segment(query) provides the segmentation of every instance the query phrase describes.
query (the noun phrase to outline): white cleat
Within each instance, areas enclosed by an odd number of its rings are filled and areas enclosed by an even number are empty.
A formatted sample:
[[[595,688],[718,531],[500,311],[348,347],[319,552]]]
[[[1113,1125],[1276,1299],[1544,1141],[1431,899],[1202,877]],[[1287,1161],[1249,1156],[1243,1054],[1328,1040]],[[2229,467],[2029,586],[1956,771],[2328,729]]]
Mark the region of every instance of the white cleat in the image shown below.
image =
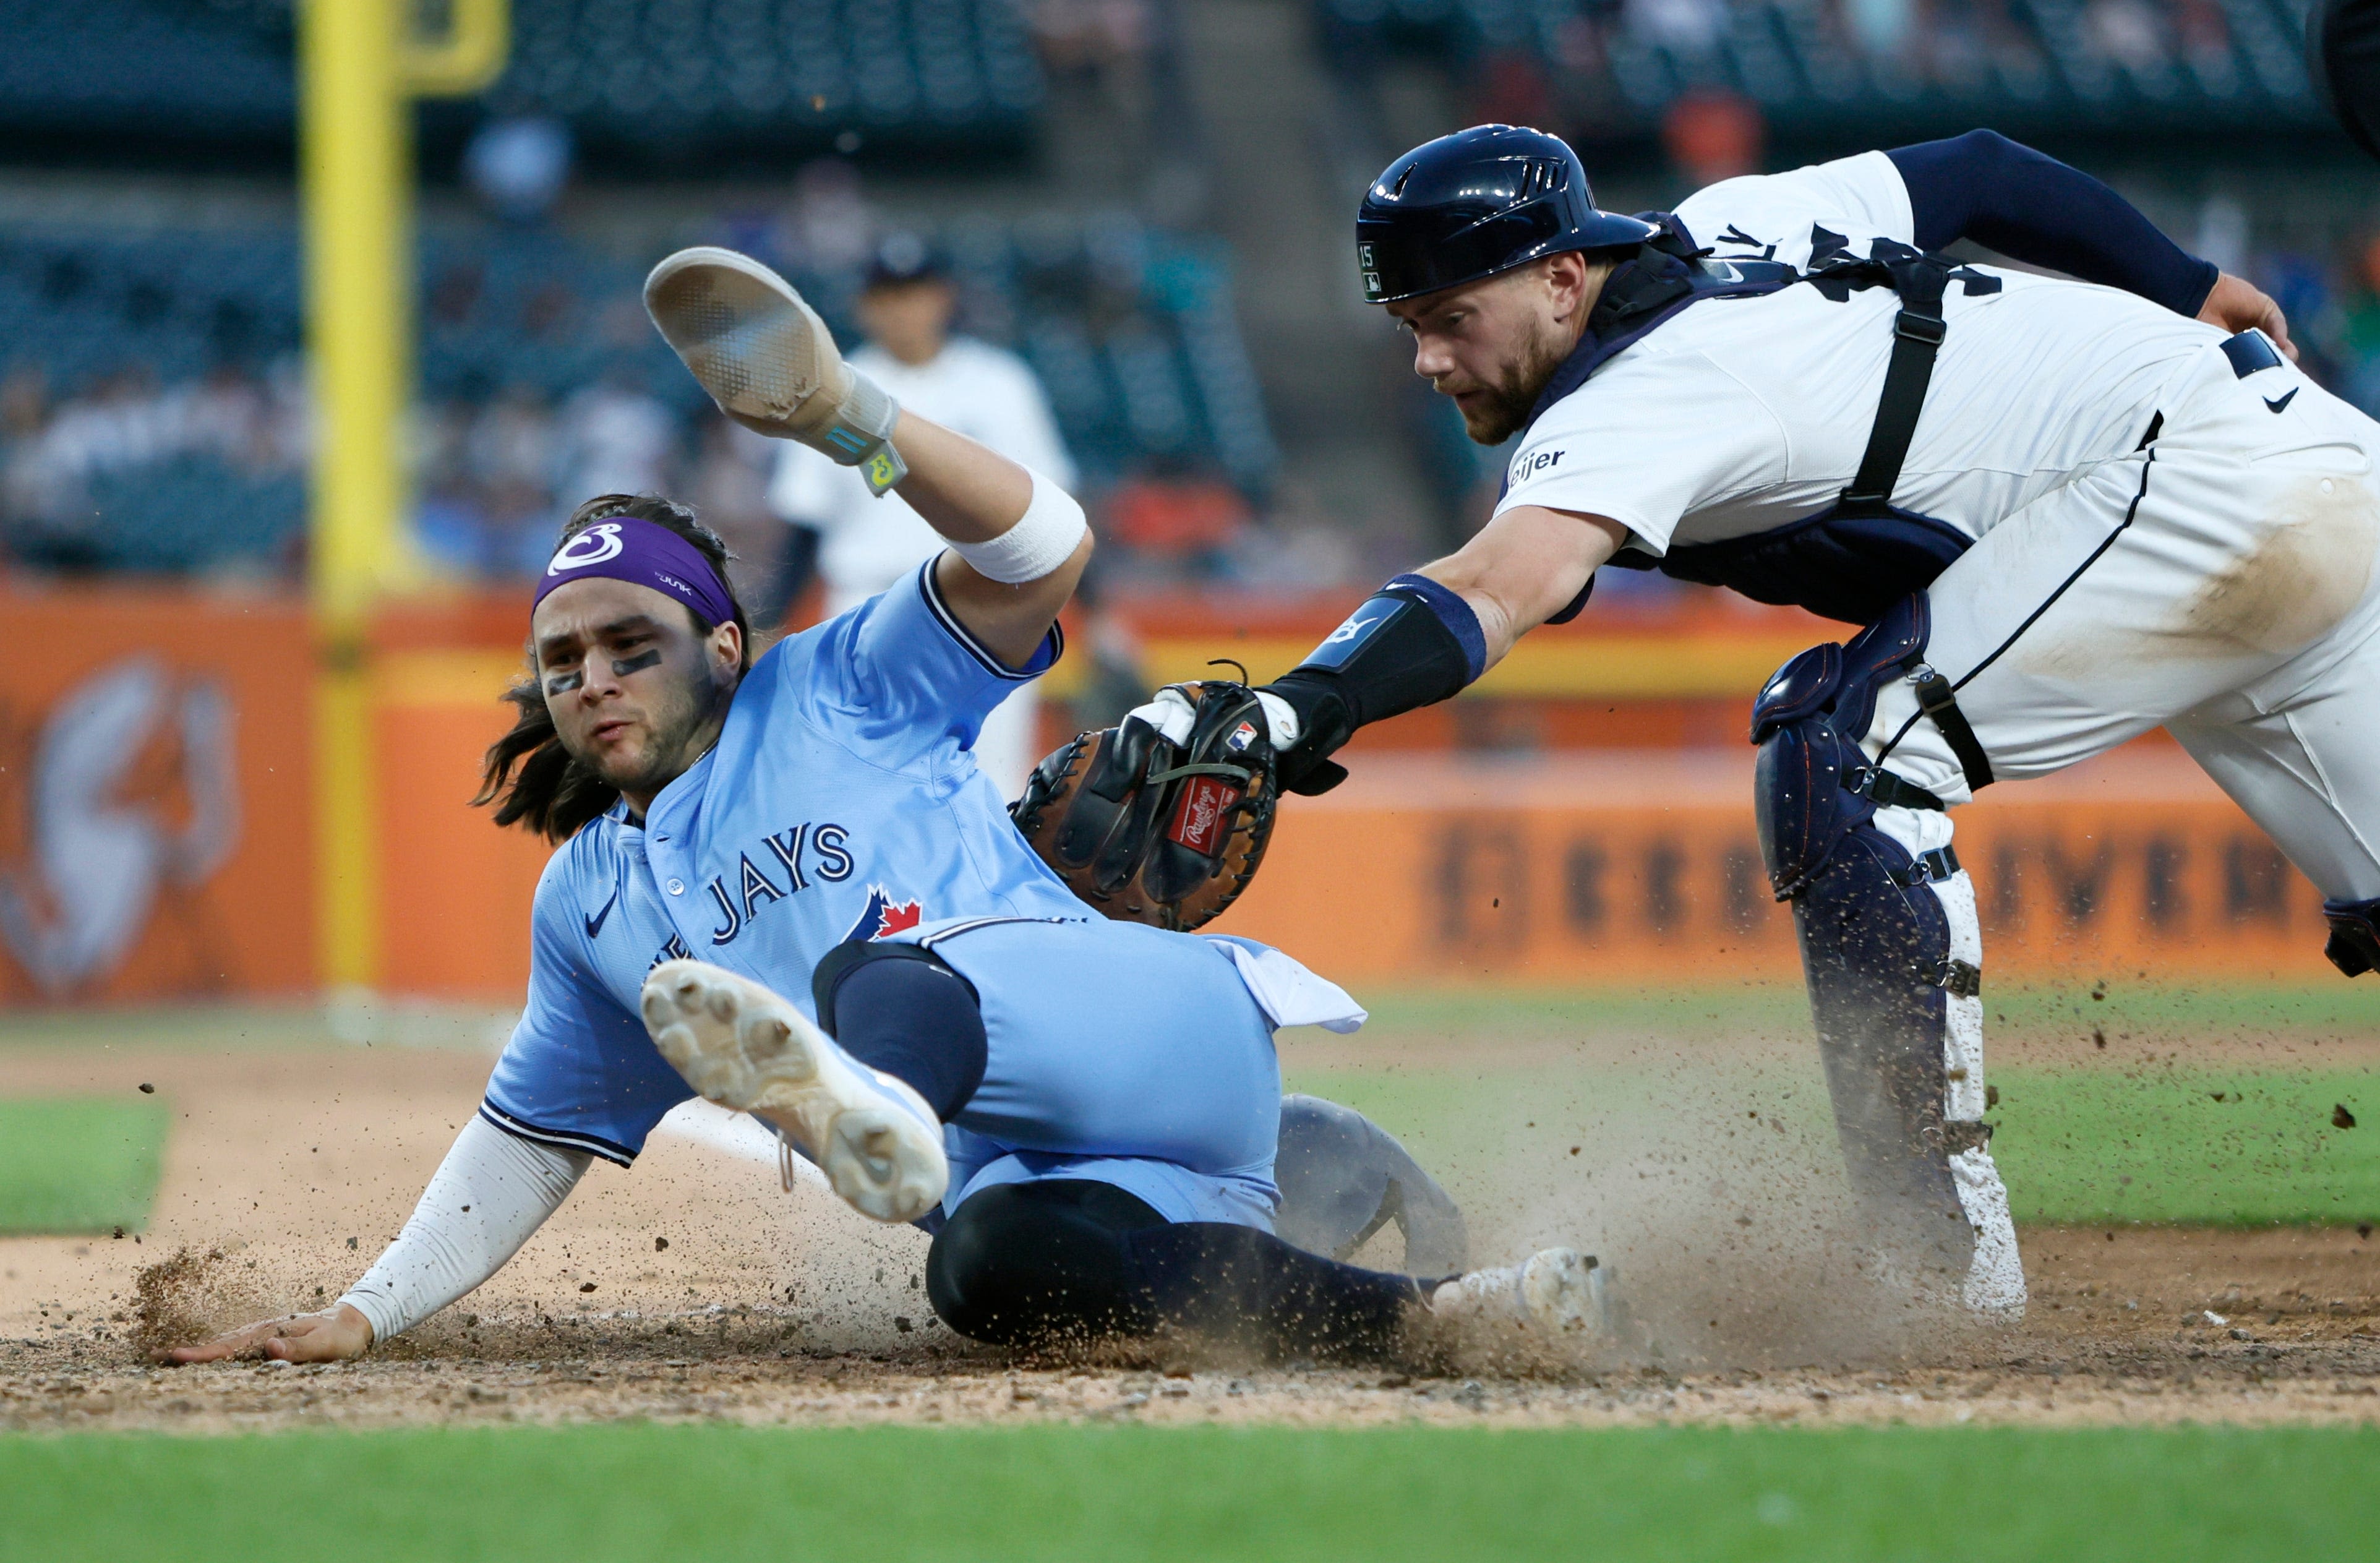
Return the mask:
[[[643,286],[645,302],[658,330],[724,412],[779,434],[800,407],[832,382],[840,358],[827,327],[791,285],[766,265],[737,252],[712,246],[677,251],[656,265]]]
[[[915,1221],[943,1197],[949,1176],[940,1123],[928,1104],[906,1084],[856,1060],[783,998],[761,986],[703,961],[675,960],[658,965],[648,976],[640,995],[643,1018],[659,1050],[703,1097],[777,1124],[820,1167],[837,1194],[865,1216],[889,1224]]]
[[[730,249],[702,247],[675,252],[656,265],[644,285],[644,303],[657,329],[724,414],[765,435],[799,440],[846,466],[860,466],[873,491],[880,495],[907,473],[890,439],[900,412],[896,402],[880,387],[844,362],[827,326],[793,286],[763,263]]]
[[[1519,1325],[1532,1333],[1554,1337],[1610,1333],[1606,1272],[1595,1257],[1569,1248],[1552,1248],[1539,1252],[1521,1264],[1470,1272],[1439,1286],[1431,1299],[1431,1309],[1439,1317],[1455,1321],[1483,1320]]]

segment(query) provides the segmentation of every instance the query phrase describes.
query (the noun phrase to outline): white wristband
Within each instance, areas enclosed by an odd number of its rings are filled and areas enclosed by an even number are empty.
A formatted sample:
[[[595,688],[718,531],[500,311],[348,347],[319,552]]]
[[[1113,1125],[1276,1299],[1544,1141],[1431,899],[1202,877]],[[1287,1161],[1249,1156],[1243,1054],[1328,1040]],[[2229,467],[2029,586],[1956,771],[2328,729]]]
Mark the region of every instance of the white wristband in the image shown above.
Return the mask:
[[[1061,488],[1027,468],[1033,486],[1032,499],[1023,517],[995,539],[979,542],[951,542],[950,547],[981,576],[1004,584],[1023,584],[1050,575],[1071,557],[1088,528],[1082,506]]]

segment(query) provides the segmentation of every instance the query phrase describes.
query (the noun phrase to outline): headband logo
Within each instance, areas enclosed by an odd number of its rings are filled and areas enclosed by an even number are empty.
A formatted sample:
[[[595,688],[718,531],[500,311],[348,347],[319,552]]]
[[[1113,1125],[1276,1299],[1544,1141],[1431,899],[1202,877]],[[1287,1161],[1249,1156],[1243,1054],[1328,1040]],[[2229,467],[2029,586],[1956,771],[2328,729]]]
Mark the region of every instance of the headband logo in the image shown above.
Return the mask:
[[[625,551],[620,525],[613,521],[596,524],[570,539],[553,556],[546,574],[552,576],[604,563],[617,557]]]

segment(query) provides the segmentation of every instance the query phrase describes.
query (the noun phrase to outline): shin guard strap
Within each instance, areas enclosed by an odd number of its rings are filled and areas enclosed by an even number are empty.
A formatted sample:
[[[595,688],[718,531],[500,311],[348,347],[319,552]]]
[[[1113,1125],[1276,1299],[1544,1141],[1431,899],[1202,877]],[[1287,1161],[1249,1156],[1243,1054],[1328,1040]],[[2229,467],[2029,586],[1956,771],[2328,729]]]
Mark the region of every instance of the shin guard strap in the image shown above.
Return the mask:
[[[2357,902],[2325,901],[2324,910],[2330,930],[2325,954],[2343,974],[2351,977],[2380,969],[2380,899]]]

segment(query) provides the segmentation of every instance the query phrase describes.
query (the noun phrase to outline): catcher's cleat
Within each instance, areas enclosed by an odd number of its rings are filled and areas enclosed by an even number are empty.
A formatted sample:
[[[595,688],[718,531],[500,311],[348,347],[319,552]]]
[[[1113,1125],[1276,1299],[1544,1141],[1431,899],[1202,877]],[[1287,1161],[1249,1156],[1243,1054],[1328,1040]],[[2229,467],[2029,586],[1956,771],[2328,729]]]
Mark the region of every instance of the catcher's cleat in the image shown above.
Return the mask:
[[[647,1027],[660,1051],[703,1097],[777,1124],[823,1170],[836,1193],[863,1214],[887,1223],[913,1222],[941,1200],[949,1181],[941,1123],[912,1087],[850,1057],[787,1001],[763,987],[707,963],[677,959],[656,966],[642,987],[641,1008]]]
[[[1555,1338],[1611,1333],[1611,1322],[1606,1283],[1608,1276],[1596,1258],[1565,1247],[1541,1251],[1521,1264],[1470,1272],[1438,1286],[1430,1300],[1431,1310],[1439,1317],[1457,1322],[1478,1320],[1518,1325],[1531,1332]]]
[[[646,308],[658,330],[724,414],[762,434],[796,440],[847,466],[861,467],[871,491],[880,496],[908,474],[890,438],[899,416],[898,404],[879,386],[844,362],[825,323],[789,284],[764,264],[733,250],[704,246],[675,252],[656,265],[643,286]]]

